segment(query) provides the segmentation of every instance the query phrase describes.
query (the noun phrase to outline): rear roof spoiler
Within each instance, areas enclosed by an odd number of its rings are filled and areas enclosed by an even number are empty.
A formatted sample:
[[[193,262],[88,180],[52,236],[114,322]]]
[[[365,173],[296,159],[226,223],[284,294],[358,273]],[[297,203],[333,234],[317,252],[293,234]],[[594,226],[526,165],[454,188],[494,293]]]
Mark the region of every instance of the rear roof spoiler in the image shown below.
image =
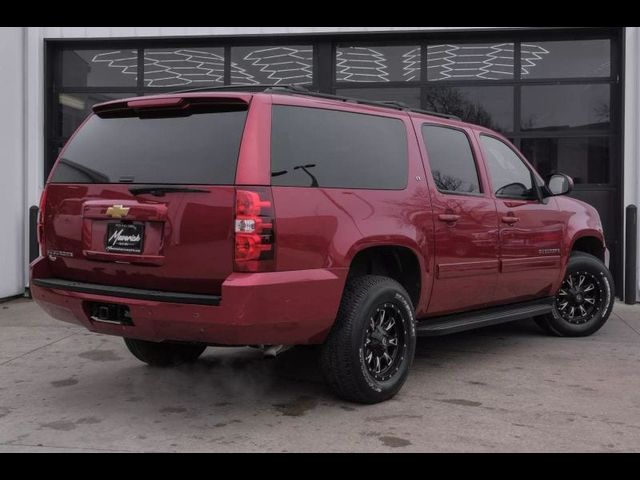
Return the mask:
[[[210,107],[226,105],[231,106],[245,106],[250,102],[251,95],[243,94],[228,96],[230,95],[207,95],[193,94],[180,95],[174,94],[145,97],[140,97],[128,99],[111,101],[94,105],[92,109],[95,114],[101,117],[124,116],[136,115],[142,112],[148,111],[159,112],[172,112],[187,111],[193,107]]]

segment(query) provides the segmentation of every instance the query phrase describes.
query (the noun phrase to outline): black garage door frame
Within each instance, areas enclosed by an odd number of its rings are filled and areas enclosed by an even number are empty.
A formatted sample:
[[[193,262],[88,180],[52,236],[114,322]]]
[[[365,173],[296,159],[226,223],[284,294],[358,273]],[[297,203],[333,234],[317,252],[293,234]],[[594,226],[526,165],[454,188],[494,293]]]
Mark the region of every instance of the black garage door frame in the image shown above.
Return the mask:
[[[624,110],[624,28],[509,28],[466,31],[443,30],[390,32],[254,35],[234,36],[127,38],[63,39],[44,39],[45,87],[44,137],[45,145],[44,172],[46,178],[55,160],[57,153],[69,136],[60,134],[61,108],[58,100],[60,95],[73,94],[147,95],[153,93],[176,91],[175,87],[145,87],[143,75],[139,75],[134,86],[107,86],[61,85],[62,71],[61,52],[66,49],[124,49],[137,51],[137,72],[144,72],[144,50],[154,48],[220,48],[224,53],[223,84],[231,84],[231,47],[313,45],[313,78],[311,88],[331,94],[348,87],[352,92],[365,94],[368,89],[419,89],[420,106],[427,109],[425,92],[435,83],[428,80],[427,46],[442,42],[461,44],[498,43],[514,43],[514,75],[511,79],[438,81],[437,85],[443,87],[463,87],[498,86],[511,87],[513,96],[513,131],[504,132],[520,149],[523,140],[559,137],[579,139],[596,135],[611,140],[608,184],[577,185],[575,195],[580,198],[603,196],[610,199],[607,222],[612,226],[607,233],[609,246],[612,253],[611,266],[619,292],[622,291],[623,258]],[[527,132],[520,129],[522,87],[553,85],[587,85],[610,84],[610,127],[602,131],[574,129],[565,132],[543,131]],[[520,51],[522,42],[577,40],[610,39],[611,72],[610,77],[521,79]],[[341,82],[336,79],[336,53],[339,48],[353,45],[365,47],[421,46],[420,80],[410,83],[397,81],[365,83]]]

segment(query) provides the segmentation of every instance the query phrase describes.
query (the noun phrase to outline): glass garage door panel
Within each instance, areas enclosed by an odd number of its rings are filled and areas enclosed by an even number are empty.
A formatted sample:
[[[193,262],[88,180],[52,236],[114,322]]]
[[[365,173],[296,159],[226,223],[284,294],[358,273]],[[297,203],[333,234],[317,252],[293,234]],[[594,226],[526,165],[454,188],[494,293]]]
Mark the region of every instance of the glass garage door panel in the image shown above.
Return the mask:
[[[61,54],[61,85],[65,87],[136,87],[138,74],[137,50],[123,50],[119,49],[99,50],[76,50],[64,49]]]
[[[528,160],[532,162],[543,177],[556,172],[567,174],[574,179],[575,184],[610,184],[610,177],[611,141],[609,137],[591,137],[589,138],[554,138],[522,139],[522,152]]]
[[[612,244],[618,234],[618,208],[617,201],[618,193],[616,188],[609,188],[607,189],[577,189],[572,191],[570,196],[583,201],[593,206],[599,213],[602,224],[606,242],[613,255],[615,249]]]
[[[427,68],[429,81],[509,80],[514,78],[514,43],[455,44],[442,43],[427,46]]]
[[[408,82],[420,80],[421,64],[421,50],[419,46],[353,46],[339,45],[336,50],[336,78],[338,82]]]
[[[595,84],[591,85],[562,85],[522,86],[522,105],[521,128],[528,131],[539,130],[580,129],[595,129],[606,130],[610,128],[610,86],[606,84]]]
[[[175,87],[194,88],[218,85],[224,85],[224,48],[209,48],[187,47],[180,48],[148,49],[144,51],[144,87]]]
[[[498,131],[505,132],[513,131],[514,106],[514,89],[510,86],[453,87],[436,85],[426,87],[424,108],[436,112],[456,115],[465,121],[487,127]]]
[[[395,101],[400,102],[412,108],[420,108],[420,88],[340,88],[335,90],[337,95],[376,101]]]
[[[231,47],[231,84],[250,85],[264,84],[275,85],[298,84],[310,84],[313,80],[313,47],[309,45],[290,45],[286,46],[265,46]]]
[[[66,141],[80,125],[91,112],[91,108],[96,104],[118,99],[130,97],[135,97],[136,93],[93,93],[89,94],[71,93],[62,93],[58,95],[58,106],[60,110],[61,121],[57,126],[59,130],[55,133],[57,137],[61,137]]]
[[[523,79],[567,78],[590,77],[609,77],[611,73],[611,45],[609,39],[599,39],[599,40],[524,42],[521,46],[521,74]]]

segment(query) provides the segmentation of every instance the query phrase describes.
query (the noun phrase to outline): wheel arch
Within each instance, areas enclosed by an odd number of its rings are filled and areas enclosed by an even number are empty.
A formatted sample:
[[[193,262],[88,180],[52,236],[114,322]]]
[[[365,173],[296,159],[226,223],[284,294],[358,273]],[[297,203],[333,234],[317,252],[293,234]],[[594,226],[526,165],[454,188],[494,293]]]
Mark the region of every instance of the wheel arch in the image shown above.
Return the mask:
[[[606,252],[604,239],[602,233],[596,230],[585,230],[575,235],[571,242],[569,250],[569,254],[576,252],[581,252],[593,255],[604,263]]]
[[[348,258],[349,269],[347,279],[363,275],[372,274],[386,276],[395,280],[403,286],[409,295],[416,311],[424,303],[427,296],[426,292],[430,285],[427,278],[424,259],[416,247],[405,241],[378,241],[362,243],[353,247],[349,253]]]

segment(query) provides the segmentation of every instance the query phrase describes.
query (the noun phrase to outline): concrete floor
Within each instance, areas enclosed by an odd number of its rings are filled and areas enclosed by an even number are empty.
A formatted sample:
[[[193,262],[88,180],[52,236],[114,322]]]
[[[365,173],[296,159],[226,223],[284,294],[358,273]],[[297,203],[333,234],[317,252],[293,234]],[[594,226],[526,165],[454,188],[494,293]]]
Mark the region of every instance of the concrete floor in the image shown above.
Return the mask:
[[[265,360],[257,350],[209,348],[196,365],[169,370],[148,368],[130,356],[120,338],[99,335],[50,319],[31,301],[22,299],[0,304],[0,452],[47,451],[473,451],[640,451],[640,308],[617,304],[609,323],[593,337],[582,339],[560,339],[544,336],[530,320],[447,337],[419,340],[415,362],[409,379],[397,398],[375,406],[352,405],[335,399],[321,382],[311,351],[292,350],[273,360]]]

